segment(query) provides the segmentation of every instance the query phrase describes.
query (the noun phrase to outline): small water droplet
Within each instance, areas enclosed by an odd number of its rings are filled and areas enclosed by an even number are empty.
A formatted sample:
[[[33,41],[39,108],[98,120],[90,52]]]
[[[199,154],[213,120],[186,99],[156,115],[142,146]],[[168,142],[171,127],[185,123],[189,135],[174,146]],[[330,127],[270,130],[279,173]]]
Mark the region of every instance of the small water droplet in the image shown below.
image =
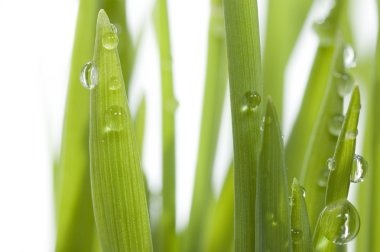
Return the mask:
[[[291,207],[295,205],[295,201],[294,197],[290,196],[289,198],[288,196],[289,202],[289,206]]]
[[[338,94],[342,97],[350,93],[354,85],[355,81],[353,77],[348,73],[344,72],[342,73],[334,72],[333,76],[337,79],[337,88]]]
[[[243,97],[242,107],[241,108],[242,112],[252,112],[256,111],[261,102],[261,98],[259,94],[255,91],[249,91],[245,93]]]
[[[272,213],[267,213],[266,215],[266,219],[269,224],[273,227],[277,227],[278,225],[278,223],[274,214]]]
[[[117,48],[119,40],[117,34],[113,32],[109,32],[105,34],[104,34],[102,38],[102,44],[104,48],[108,50],[112,50],[116,48]]]
[[[121,86],[121,82],[120,82],[118,77],[114,76],[115,77],[111,77],[109,85],[109,89],[112,90],[118,90]]]
[[[355,131],[347,131],[345,135],[345,139],[348,140],[355,140],[357,136],[358,132],[357,130]]]
[[[352,68],[356,67],[356,57],[354,49],[350,45],[346,45],[344,49],[344,64],[345,68],[349,69]]]
[[[341,131],[344,120],[344,116],[340,114],[337,114],[332,116],[329,122],[328,128],[330,133],[334,136],[339,136],[339,135]]]
[[[118,34],[118,29],[116,25],[112,24],[111,25],[111,32],[115,33],[113,34]]]
[[[368,164],[367,162],[362,156],[358,155],[355,154],[354,156],[352,169],[350,178],[351,182],[356,183],[362,182],[368,170]]]
[[[303,197],[304,199],[306,196],[306,191],[304,187],[302,186],[300,186],[300,190]]]
[[[297,243],[302,240],[303,233],[302,232],[300,229],[293,228],[291,229],[292,241],[293,243]]]
[[[97,85],[98,81],[98,73],[94,63],[92,62],[94,61],[88,61],[83,67],[80,74],[80,81],[85,88],[89,89],[93,89]]]
[[[316,33],[317,34],[321,45],[326,46],[332,46],[334,43],[334,36],[335,38],[334,28],[329,18],[325,18],[327,19],[320,19],[313,23],[313,28]]]
[[[329,158],[327,161],[327,166],[328,170],[332,171],[335,170],[336,166],[336,160],[333,158]]]
[[[106,128],[106,132],[117,131],[115,132],[121,131],[125,129],[127,125],[127,114],[124,108],[120,106],[114,105],[109,107],[106,111],[105,118]]]
[[[317,182],[319,187],[324,188],[327,186],[329,174],[330,173],[329,169],[323,169],[322,172],[321,172]]]
[[[359,230],[360,224],[360,220],[359,215],[355,207],[348,201],[346,199],[339,201],[335,202],[325,207],[321,214],[320,221],[320,226],[323,233],[326,238],[336,244],[341,245],[345,244],[355,238]]]

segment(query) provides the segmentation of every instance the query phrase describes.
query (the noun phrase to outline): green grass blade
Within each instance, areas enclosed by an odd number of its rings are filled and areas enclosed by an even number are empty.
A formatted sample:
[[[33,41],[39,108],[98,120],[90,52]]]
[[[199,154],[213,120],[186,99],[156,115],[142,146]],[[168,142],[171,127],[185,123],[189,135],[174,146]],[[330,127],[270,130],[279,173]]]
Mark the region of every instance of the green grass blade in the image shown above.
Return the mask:
[[[160,56],[161,78],[162,115],[162,144],[163,166],[162,186],[163,203],[162,223],[161,240],[163,251],[171,251],[173,249],[173,240],[175,237],[176,216],[175,203],[175,149],[175,113],[177,106],[177,102],[174,95],[173,86],[172,61],[169,25],[169,20],[166,0],[157,0],[155,13],[156,23],[156,31]]]
[[[311,138],[313,129],[319,113],[330,77],[332,73],[331,72],[334,67],[334,42],[337,34],[339,21],[343,7],[345,1],[338,1],[334,8],[330,12],[326,20],[327,31],[324,31],[325,34],[321,35],[319,47],[318,47],[307,85],[303,98],[302,104],[287,144],[286,149],[286,156],[287,166],[289,167],[288,174],[289,181],[295,177],[299,179],[301,173],[308,144]]]
[[[298,0],[285,1],[281,0],[269,0],[268,3],[267,22],[264,51],[263,62],[264,93],[264,97],[271,96],[279,113],[279,117],[281,120],[283,97],[283,91],[285,72],[288,61],[309,10],[313,1],[309,0],[300,1]]]
[[[126,90],[129,91],[129,85],[132,74],[135,58],[136,53],[130,33],[128,27],[127,23],[126,10],[126,0],[102,0],[102,7],[106,12],[110,18],[113,22],[118,31],[119,42],[118,49],[121,64],[123,71],[123,78],[126,86]]]
[[[325,195],[327,183],[327,168],[326,161],[333,155],[335,148],[338,135],[341,128],[341,124],[343,116],[343,99],[338,93],[338,88],[342,83],[342,79],[336,77],[338,73],[344,73],[343,58],[343,46],[341,41],[338,40],[333,59],[334,68],[330,72],[330,78],[326,87],[324,96],[320,105],[321,107],[318,116],[314,122],[314,128],[309,139],[309,143],[305,154],[303,168],[301,176],[301,180],[306,189],[307,193],[306,201],[308,206],[311,227],[314,229],[318,216],[324,205]]]
[[[234,204],[233,167],[231,163],[226,179],[225,179],[222,191],[220,196],[216,203],[210,212],[207,219],[207,223],[201,251],[214,252],[230,252],[233,244],[234,232]]]
[[[117,51],[115,47],[115,34],[105,12],[101,10],[98,16],[97,28],[94,57],[98,80],[98,85],[91,90],[90,144],[91,178],[94,211],[99,237],[104,251],[152,251],[152,247],[148,212],[143,178],[137,144],[133,130],[133,121],[129,111],[121,67]]]
[[[221,118],[225,96],[227,80],[227,63],[223,8],[222,5],[222,0],[212,0],[208,38],[208,47],[207,64],[205,86],[203,102],[203,107],[201,124],[197,162],[191,211],[189,225],[187,232],[188,237],[185,245],[187,251],[197,251],[204,224],[205,217],[204,212],[213,200],[212,183],[212,174],[221,121]]]
[[[146,102],[145,95],[140,102],[134,121],[136,137],[139,148],[139,152],[141,156],[143,152],[143,146],[145,129],[146,109]]]
[[[291,223],[292,243],[292,247],[294,252],[312,252],[313,250],[312,242],[312,238],[307,210],[305,199],[305,192],[303,187],[301,186],[296,178],[294,178],[292,186],[291,207]]]
[[[332,237],[338,241],[351,232],[350,228],[359,223],[358,216],[353,216],[353,212],[357,211],[350,209],[354,207],[346,201],[348,195],[355,152],[357,131],[360,109],[361,108],[359,87],[355,87],[352,94],[348,110],[343,125],[341,132],[338,139],[334,155],[330,162],[329,167],[330,168],[326,194],[325,208],[319,218],[313,240],[316,251],[336,251],[337,247],[333,242],[329,241]],[[339,248],[340,251],[345,250],[344,245]],[[329,240],[325,238],[330,238]]]
[[[290,208],[289,204],[288,187],[285,162],[284,149],[279,121],[273,103],[269,97],[267,104],[266,111],[262,126],[263,130],[263,135],[262,146],[259,165],[257,170],[256,195],[256,247],[255,251],[292,251],[292,247],[290,243],[291,239]]]
[[[61,146],[61,152],[59,162],[57,168],[55,189],[56,187],[57,221],[57,234],[55,251],[59,252],[74,251],[91,251],[94,237],[95,229],[91,199],[89,172],[88,133],[89,108],[88,97],[88,93],[81,85],[79,79],[80,72],[82,67],[93,54],[96,17],[98,9],[98,1],[94,0],[80,0],[79,6],[71,65],[65,112]]]
[[[260,142],[260,137],[261,107],[260,103],[263,92],[261,65],[259,30],[257,6],[256,0],[223,0],[224,6],[226,33],[231,105],[233,135],[234,157],[235,215],[235,251],[253,251],[255,248],[254,236],[255,238],[255,206],[256,184],[256,170],[258,163],[258,158]]]

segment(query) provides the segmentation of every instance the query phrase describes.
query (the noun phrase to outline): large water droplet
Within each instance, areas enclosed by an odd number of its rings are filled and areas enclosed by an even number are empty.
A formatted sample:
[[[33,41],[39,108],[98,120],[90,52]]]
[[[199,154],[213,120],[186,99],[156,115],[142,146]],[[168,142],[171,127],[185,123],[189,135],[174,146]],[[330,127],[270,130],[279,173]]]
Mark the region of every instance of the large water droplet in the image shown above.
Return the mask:
[[[336,160],[333,158],[329,158],[327,161],[327,166],[328,170],[332,171],[335,170],[336,166]]]
[[[85,88],[89,89],[93,89],[97,85],[98,81],[98,73],[94,63],[92,62],[94,61],[88,61],[83,67],[80,74],[80,81]]]
[[[356,57],[354,49],[350,45],[346,45],[344,49],[344,65],[347,69],[356,67]]]
[[[368,170],[368,164],[366,160],[361,156],[359,155],[355,155],[353,160],[353,164],[350,178],[351,182],[356,183],[362,182]]]
[[[292,241],[293,243],[297,243],[301,241],[302,239],[303,234],[301,230],[299,229],[293,228],[291,229]]]
[[[329,175],[330,171],[329,169],[323,169],[320,174],[318,179],[317,183],[319,187],[324,188],[327,186],[328,180]]]
[[[317,34],[321,45],[326,46],[332,46],[334,43],[334,39],[335,33],[334,35],[334,30],[333,26],[331,22],[328,18],[324,19],[318,20],[317,21],[313,23],[313,28],[316,33]]]
[[[244,112],[252,112],[256,111],[261,102],[261,98],[259,94],[255,91],[249,91],[244,94],[242,104],[241,110]]]
[[[330,133],[334,136],[339,136],[339,135],[341,131],[344,120],[344,116],[340,114],[337,114],[332,116],[329,122],[328,128]]]
[[[114,105],[109,107],[106,111],[105,118],[106,127],[106,131],[108,132],[117,131],[115,132],[121,131],[125,129],[127,125],[127,114],[124,108],[120,106]]]
[[[341,73],[337,72],[335,72],[333,76],[336,78],[337,82],[337,88],[338,94],[342,97],[350,93],[354,85],[355,81],[353,77],[349,74],[345,72]]]
[[[359,215],[355,207],[348,201],[345,199],[328,205],[324,209],[321,214],[320,221],[320,227],[325,237],[329,240],[336,244],[341,245],[345,244],[355,238],[359,230],[360,226],[360,220]]]
[[[119,40],[117,34],[113,32],[109,32],[105,34],[104,34],[102,38],[102,44],[104,48],[108,50],[112,50],[116,48],[118,45]]]

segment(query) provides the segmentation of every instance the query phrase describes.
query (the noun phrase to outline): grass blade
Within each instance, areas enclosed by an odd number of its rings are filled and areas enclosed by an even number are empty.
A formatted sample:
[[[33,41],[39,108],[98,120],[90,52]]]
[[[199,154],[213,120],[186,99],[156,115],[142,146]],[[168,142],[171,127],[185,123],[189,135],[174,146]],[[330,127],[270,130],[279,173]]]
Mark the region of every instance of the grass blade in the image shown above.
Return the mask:
[[[212,174],[220,126],[227,81],[227,66],[226,45],[224,27],[224,17],[222,4],[222,0],[212,0],[208,38],[208,47],[207,64],[203,106],[199,144],[194,188],[190,218],[187,234],[188,235],[185,246],[187,251],[197,251],[202,234],[202,227],[204,226],[205,216],[204,212],[212,202],[214,196],[212,190]]]
[[[140,102],[139,106],[138,104],[138,109],[135,118],[134,123],[135,127],[136,137],[140,152],[139,150],[140,155],[142,155],[143,151],[143,146],[145,129],[146,109],[146,102],[145,95]]]
[[[260,162],[257,170],[256,195],[256,247],[255,251],[292,251],[292,247],[289,243],[291,240],[290,210],[288,198],[288,188],[286,172],[284,150],[279,121],[272,101],[269,99],[267,103],[265,116],[263,122],[263,134],[262,147],[260,157]]]
[[[358,87],[354,88],[345,120],[341,132],[339,136],[334,155],[329,164],[330,171],[327,186],[325,208],[319,217],[313,241],[316,251],[335,251],[339,245],[344,245],[354,237],[359,228],[359,218],[354,207],[346,199],[348,195],[355,152],[357,129],[361,105],[360,102],[360,95]],[[341,247],[340,250],[345,249]]]
[[[263,90],[262,81],[260,45],[257,6],[256,0],[223,0],[224,6],[228,62],[233,135],[234,155],[235,217],[235,251],[253,251],[255,248],[254,236],[255,238],[255,206],[256,184],[256,170],[258,163],[258,158],[260,142],[260,135],[261,107],[260,103]]]
[[[299,34],[303,25],[308,12],[313,1],[309,0],[302,1],[296,0],[289,1],[277,0],[268,0],[267,24],[264,49],[263,64],[264,92],[264,97],[271,96],[279,114],[279,118],[281,119],[283,98],[283,91],[285,72],[288,61]]]
[[[94,63],[97,69],[98,85],[91,90],[90,146],[91,181],[95,219],[103,251],[152,251],[152,247],[148,212],[143,178],[137,144],[133,130],[133,123],[127,103],[126,91],[124,86],[121,67],[114,40],[108,40],[117,36],[112,30],[112,27],[105,12],[100,10],[98,17],[94,59]],[[114,87],[117,82],[117,88]]]
[[[335,41],[338,31],[338,27],[343,7],[344,7],[345,1],[338,1],[335,6],[330,12],[324,23],[320,24],[319,28],[320,32],[320,41],[303,98],[302,104],[287,144],[286,149],[286,156],[287,166],[289,167],[288,174],[288,179],[300,178],[302,167],[305,161],[302,157],[305,157],[308,144],[311,140],[312,132],[323,101],[328,83],[334,67],[334,57]]]
[[[313,250],[312,242],[312,238],[307,210],[305,199],[305,190],[301,186],[296,178],[294,178],[292,186],[291,207],[291,223],[292,243],[292,247],[294,252],[312,252]]]
[[[166,0],[157,0],[155,13],[156,23],[156,31],[160,56],[161,76],[162,113],[162,144],[163,166],[163,179],[162,183],[163,189],[163,206],[162,223],[161,240],[163,252],[170,251],[173,249],[172,245],[174,244],[173,239],[175,239],[175,230],[176,222],[175,218],[176,214],[175,205],[175,135],[175,113],[177,106],[177,101],[174,96],[173,85],[172,62],[169,25],[169,20]]]
[[[88,133],[89,110],[88,93],[81,85],[79,81],[79,77],[81,69],[84,64],[92,55],[94,46],[95,26],[98,7],[98,1],[92,0],[80,0],[79,6],[74,45],[73,49],[69,82],[66,104],[61,146],[61,152],[56,174],[56,182],[55,186],[56,190],[57,218],[57,234],[55,251],[59,252],[74,251],[92,251],[95,237],[95,227],[91,199],[89,172]]]

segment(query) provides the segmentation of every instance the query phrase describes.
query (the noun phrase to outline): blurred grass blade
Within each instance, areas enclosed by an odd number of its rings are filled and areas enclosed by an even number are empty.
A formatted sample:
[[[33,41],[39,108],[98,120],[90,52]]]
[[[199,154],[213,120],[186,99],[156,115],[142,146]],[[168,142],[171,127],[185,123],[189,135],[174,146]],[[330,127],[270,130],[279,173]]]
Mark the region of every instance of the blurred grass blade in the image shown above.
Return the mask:
[[[93,55],[96,17],[98,9],[98,1],[94,0],[80,0],[76,28],[75,39],[73,48],[69,83],[66,104],[61,146],[61,152],[55,180],[57,215],[57,234],[55,251],[60,252],[92,251],[95,229],[91,199],[89,171],[88,136],[89,107],[88,98],[88,93],[81,85],[79,81],[80,70],[85,63]]]
[[[91,180],[94,210],[98,233],[104,251],[152,251],[152,247],[148,212],[143,178],[137,144],[133,130],[133,122],[129,111],[121,67],[116,48],[117,44],[117,36],[114,32],[105,11],[101,10],[98,16],[95,50],[93,62],[96,74],[98,84],[91,91],[90,146]]]
[[[226,33],[231,105],[233,135],[234,157],[235,216],[235,251],[254,251],[255,247],[255,207],[256,185],[256,169],[258,165],[258,158],[260,142],[261,101],[261,97],[263,92],[258,18],[257,5],[256,0],[223,0],[224,5]]]
[[[313,250],[312,241],[312,237],[310,229],[309,221],[305,199],[305,189],[301,186],[296,178],[294,178],[292,186],[291,207],[291,222],[292,244],[293,252],[312,252]]]
[[[279,114],[279,119],[281,119],[283,100],[284,79],[286,67],[292,51],[310,8],[313,1],[311,0],[302,0],[304,1],[294,0],[287,1],[279,0],[268,0],[267,23],[264,49],[263,64],[264,92],[264,97],[271,96]]]
[[[167,252],[172,251],[175,237],[176,218],[175,199],[175,173],[176,175],[175,167],[175,112],[178,105],[177,101],[174,95],[173,85],[172,61],[169,25],[169,20],[166,0],[157,0],[156,3],[155,16],[156,32],[160,56],[161,78],[162,115],[162,147],[163,165],[162,188],[163,202],[162,225],[163,230],[159,233],[162,235],[160,241],[162,245],[161,250]]]
[[[119,41],[118,50],[121,64],[123,72],[123,77],[126,87],[127,93],[129,89],[129,85],[135,60],[136,50],[134,47],[133,43],[128,27],[127,23],[126,10],[126,0],[102,0],[102,7],[106,12],[110,18],[113,22],[118,32]]]
[[[233,165],[231,164],[227,175],[225,179],[221,194],[219,198],[215,204],[211,209],[209,216],[206,220],[207,223],[201,251],[214,252],[230,252],[233,244],[234,232],[234,197],[233,174]]]
[[[134,121],[136,137],[139,149],[139,152],[141,156],[143,152],[143,146],[145,129],[146,109],[146,99],[144,95],[138,106],[137,112]]]
[[[202,234],[202,227],[205,221],[205,216],[204,212],[212,202],[213,198],[212,185],[212,174],[220,126],[227,81],[227,64],[226,47],[224,23],[224,16],[222,4],[222,0],[212,0],[208,38],[208,47],[207,64],[202,116],[199,143],[197,163],[191,212],[187,235],[186,246],[185,250],[190,251],[199,251],[198,247]]]
[[[336,251],[337,246],[345,244],[355,237],[359,227],[359,217],[354,206],[346,200],[349,190],[354,159],[356,143],[357,129],[361,105],[359,88],[355,87],[352,94],[349,106],[337,144],[333,158],[329,160],[329,173],[326,196],[325,208],[319,217],[313,239],[313,243],[316,251]],[[345,250],[343,245],[339,251]]]
[[[351,84],[343,82],[347,81],[340,76],[347,76],[343,64],[343,45],[341,39],[338,40],[334,50],[334,56],[332,62],[335,66],[330,72],[328,83],[324,91],[324,96],[319,109],[318,116],[314,122],[314,128],[311,134],[305,155],[301,176],[301,180],[306,189],[307,193],[306,201],[308,206],[311,228],[314,229],[318,216],[324,205],[325,195],[327,183],[327,177],[328,173],[327,168],[326,161],[333,155],[338,137],[339,132],[341,129],[343,121],[343,99],[337,90],[343,85],[349,85]]]
[[[260,157],[260,162],[257,170],[256,208],[256,247],[255,251],[293,251],[290,243],[291,237],[290,210],[288,192],[288,188],[285,163],[284,150],[280,126],[276,112],[273,103],[269,97],[267,104],[265,116],[263,120],[263,134],[262,147]]]
[[[307,146],[311,140],[312,132],[320,110],[332,72],[331,72],[334,67],[334,51],[335,39],[338,33],[338,28],[342,10],[346,0],[337,1],[335,6],[331,11],[323,23],[315,25],[315,29],[319,31],[320,42],[315,56],[314,61],[299,112],[295,122],[290,136],[286,146],[286,156],[287,166],[289,167],[288,174],[288,179],[299,178],[302,171],[302,166],[305,161],[304,158],[306,155]]]
[[[358,204],[359,210],[363,225],[357,239],[357,251],[380,251],[380,244],[378,241],[378,235],[380,232],[380,200],[378,193],[380,190],[380,185],[379,181],[380,177],[380,134],[379,130],[380,126],[380,109],[377,100],[380,96],[380,31],[380,19],[377,20],[379,24],[378,29],[376,52],[374,60],[374,72],[369,91],[369,97],[367,119],[364,152],[368,159],[371,168],[369,177],[359,189]],[[380,1],[377,1],[377,8],[378,16],[380,13]]]

